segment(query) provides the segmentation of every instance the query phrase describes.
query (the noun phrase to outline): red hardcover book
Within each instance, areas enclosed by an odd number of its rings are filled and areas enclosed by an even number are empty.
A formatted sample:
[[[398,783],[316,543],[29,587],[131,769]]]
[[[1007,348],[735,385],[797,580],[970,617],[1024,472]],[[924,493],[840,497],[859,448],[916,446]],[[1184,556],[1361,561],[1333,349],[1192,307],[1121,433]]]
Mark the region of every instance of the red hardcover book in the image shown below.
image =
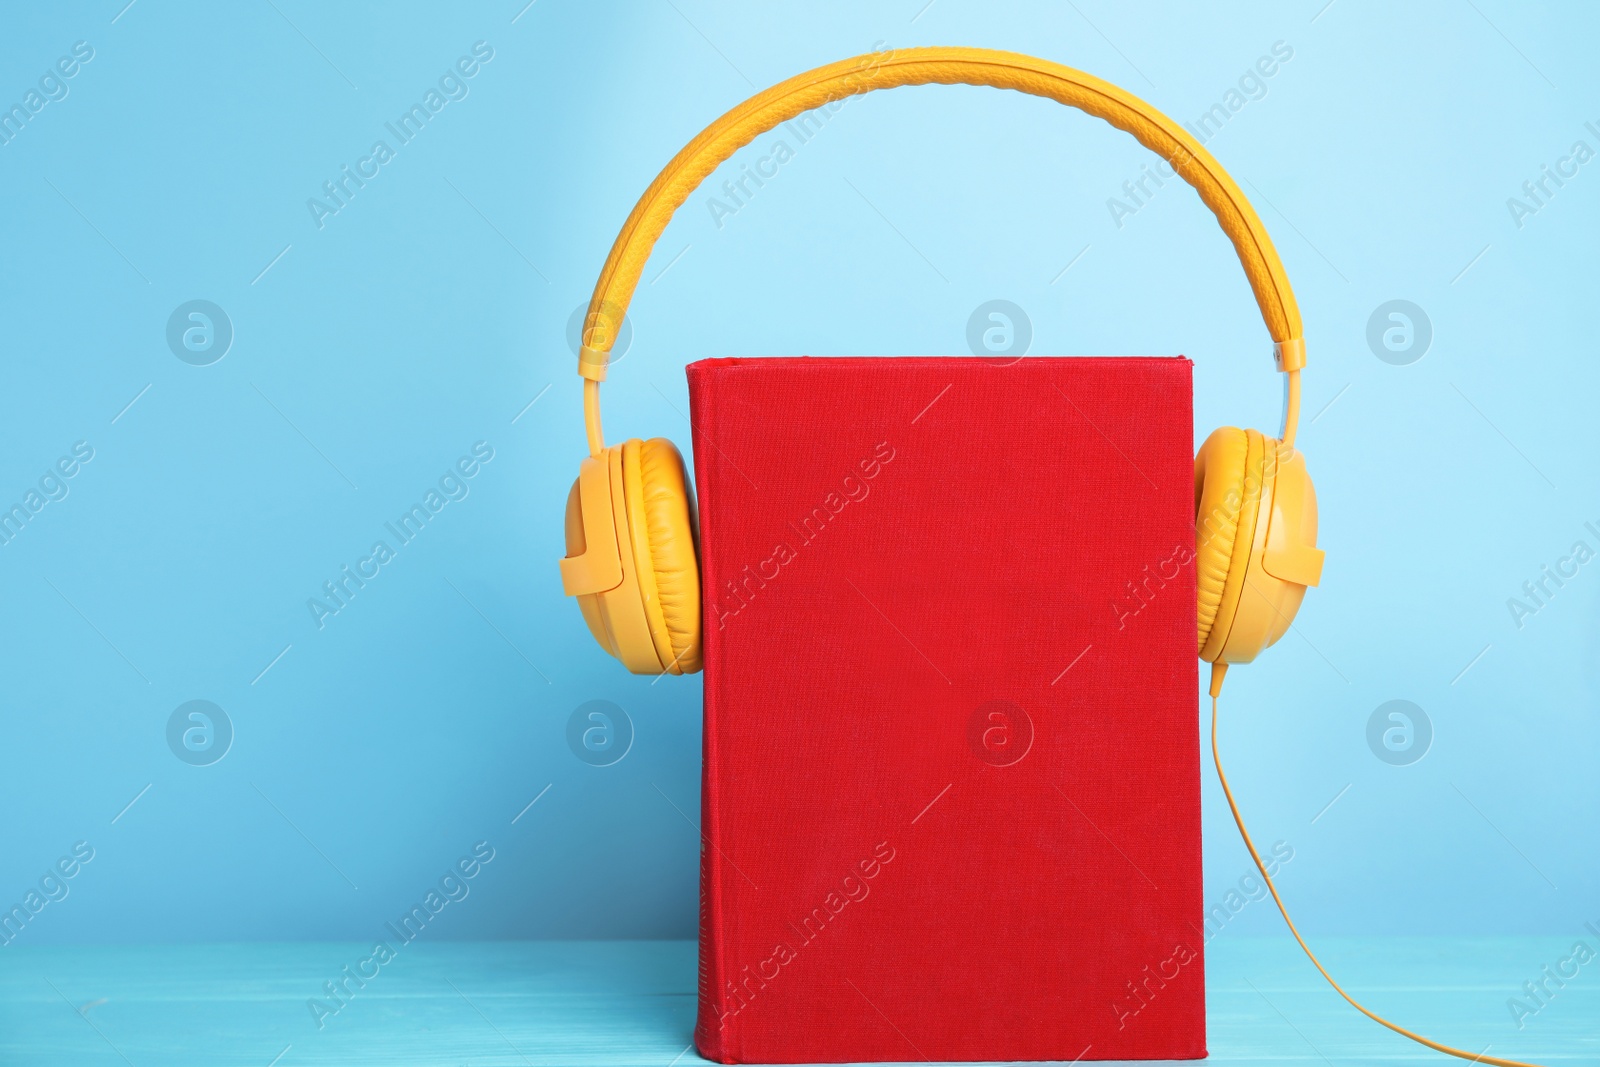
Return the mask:
[[[1195,1058],[1205,1054],[1190,361],[1179,358],[815,358],[708,359],[688,367],[704,585],[705,714],[698,1050],[719,1062],[799,1062]]]

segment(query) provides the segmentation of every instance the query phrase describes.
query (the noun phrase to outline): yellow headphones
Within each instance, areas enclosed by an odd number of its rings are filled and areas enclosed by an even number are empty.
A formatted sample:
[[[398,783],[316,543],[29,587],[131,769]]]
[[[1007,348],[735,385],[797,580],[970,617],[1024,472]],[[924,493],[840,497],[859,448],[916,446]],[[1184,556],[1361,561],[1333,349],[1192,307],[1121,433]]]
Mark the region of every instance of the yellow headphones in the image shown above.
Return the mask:
[[[1254,430],[1223,427],[1206,438],[1195,459],[1198,655],[1211,664],[1212,749],[1222,787],[1245,842],[1295,939],[1331,986],[1357,1010],[1397,1033],[1451,1056],[1500,1067],[1532,1067],[1519,1061],[1472,1053],[1431,1040],[1379,1016],[1350,997],[1325,970],[1301,937],[1248,833],[1221,765],[1217,734],[1217,700],[1228,665],[1249,662],[1286,632],[1309,586],[1319,583],[1324,554],[1316,547],[1317,513],[1314,489],[1294,444],[1300,404],[1300,371],[1306,363],[1300,316],[1286,272],[1257,214],[1218,162],[1177,123],[1121,89],[1078,70],[1021,54],[974,48],[933,47],[875,53],[825,66],[787,80],[738,105],[707,127],[669,162],[638,201],[609,252],[588,308],[579,356],[589,450],[566,504],[566,556],[560,563],[564,591],[577,599],[585,621],[600,644],[635,674],[692,673],[701,669],[702,618],[694,516],[682,456],[668,440],[658,438],[605,447],[599,417],[599,390],[625,311],[655,243],[675,212],[706,177],[743,145],[787,120],[833,101],[873,90],[932,83],[985,85],[1046,97],[1099,117],[1164,157],[1199,194],[1235,247],[1272,339],[1275,365],[1285,376],[1284,427],[1276,440]]]
[[[584,460],[566,506],[567,557],[560,564],[565,594],[577,597],[584,620],[600,644],[635,674],[692,673],[701,669],[701,606],[694,523],[683,459],[671,443],[659,438],[605,447],[600,426],[599,390],[624,312],[655,243],[674,213],[706,176],[753,138],[806,111],[865,91],[931,83],[986,85],[1047,97],[1103,119],[1166,158],[1199,193],[1235,246],[1275,345],[1275,366],[1286,375],[1285,416],[1280,439],[1228,426],[1214,432],[1200,449],[1195,466],[1199,655],[1214,664],[1213,689],[1230,663],[1248,662],[1285,633],[1308,587],[1319,582],[1323,555],[1316,547],[1316,500],[1302,457],[1293,449],[1305,355],[1299,311],[1282,264],[1257,214],[1218,162],[1178,124],[1132,95],[1083,72],[1025,55],[973,48],[919,48],[870,54],[798,75],[744,102],[713,122],[671,160],[641,197],[611,249],[589,304],[579,356],[590,457]]]

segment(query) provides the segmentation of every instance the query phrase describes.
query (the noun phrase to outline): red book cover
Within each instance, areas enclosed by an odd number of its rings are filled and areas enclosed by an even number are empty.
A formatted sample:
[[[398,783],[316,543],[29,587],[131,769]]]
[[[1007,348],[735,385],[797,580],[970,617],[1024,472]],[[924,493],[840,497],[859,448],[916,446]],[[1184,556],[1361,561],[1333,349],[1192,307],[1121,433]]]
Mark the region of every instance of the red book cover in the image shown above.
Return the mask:
[[[700,999],[695,1043],[704,1056],[724,1063],[1199,1058],[1205,1051],[1190,361],[1180,358],[805,358],[709,359],[688,367],[706,624]]]

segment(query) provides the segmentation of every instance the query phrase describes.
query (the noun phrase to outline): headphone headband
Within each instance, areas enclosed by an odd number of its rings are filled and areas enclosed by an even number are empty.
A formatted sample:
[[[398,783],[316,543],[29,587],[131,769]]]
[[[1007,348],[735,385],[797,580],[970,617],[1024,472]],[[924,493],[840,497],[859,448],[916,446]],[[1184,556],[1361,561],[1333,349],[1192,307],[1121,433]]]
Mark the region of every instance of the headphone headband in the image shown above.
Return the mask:
[[[875,90],[932,83],[984,85],[1048,98],[1105,120],[1169,161],[1179,176],[1195,188],[1234,246],[1274,343],[1274,365],[1287,375],[1283,441],[1292,446],[1299,408],[1299,370],[1306,362],[1300,315],[1285,269],[1257,213],[1217,160],[1180,125],[1135,96],[1082,71],[1018,53],[962,47],[929,47],[869,54],[820,67],[786,80],[741,103],[710,124],[666,165],[635,205],[613,245],[599,277],[587,312],[578,369],[585,382],[585,416],[590,453],[597,455],[603,450],[597,386],[605,377],[609,353],[624,314],[655,243],[677,209],[714,169],[753,139],[800,114],[836,100]]]

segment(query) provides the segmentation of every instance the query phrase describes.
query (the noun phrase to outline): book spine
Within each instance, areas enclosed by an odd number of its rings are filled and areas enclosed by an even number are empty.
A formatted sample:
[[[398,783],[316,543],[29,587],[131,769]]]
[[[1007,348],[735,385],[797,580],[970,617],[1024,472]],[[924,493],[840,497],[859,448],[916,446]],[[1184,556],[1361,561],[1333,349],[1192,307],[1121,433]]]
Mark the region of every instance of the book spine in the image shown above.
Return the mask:
[[[698,989],[698,1008],[694,1039],[696,1048],[704,1058],[717,1062],[729,1062],[726,1052],[721,993],[723,978],[720,962],[721,936],[717,878],[714,860],[716,850],[710,843],[708,826],[712,819],[703,814],[701,851]],[[702,795],[702,813],[710,813],[714,802],[708,755]],[[712,730],[708,699],[708,711],[705,729],[708,738]]]
[[[721,965],[722,927],[719,854],[716,845],[720,822],[718,818],[717,733],[719,706],[715,590],[716,561],[703,551],[701,562],[703,658],[705,673],[702,754],[698,1006],[694,1043],[702,1057],[717,1062],[730,1062],[728,1035],[724,1032],[723,969]],[[711,416],[706,377],[692,368],[689,373],[691,425],[710,429]],[[705,502],[714,477],[710,460],[702,461],[702,451],[695,449],[695,481],[699,506],[697,510],[702,525],[711,513]],[[705,546],[707,532],[703,525],[699,531],[700,545]]]

